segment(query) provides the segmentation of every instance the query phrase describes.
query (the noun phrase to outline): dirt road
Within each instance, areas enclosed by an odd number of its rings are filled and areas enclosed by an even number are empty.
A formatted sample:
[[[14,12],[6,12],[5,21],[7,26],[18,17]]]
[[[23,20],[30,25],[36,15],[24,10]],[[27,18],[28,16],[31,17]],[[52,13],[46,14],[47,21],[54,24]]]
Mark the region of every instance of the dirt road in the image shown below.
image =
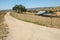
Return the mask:
[[[5,21],[7,24],[9,28],[9,32],[10,32],[8,36],[7,40],[60,40],[60,29],[50,28],[38,25],[26,22],[16,19],[9,15],[9,11],[5,16]]]

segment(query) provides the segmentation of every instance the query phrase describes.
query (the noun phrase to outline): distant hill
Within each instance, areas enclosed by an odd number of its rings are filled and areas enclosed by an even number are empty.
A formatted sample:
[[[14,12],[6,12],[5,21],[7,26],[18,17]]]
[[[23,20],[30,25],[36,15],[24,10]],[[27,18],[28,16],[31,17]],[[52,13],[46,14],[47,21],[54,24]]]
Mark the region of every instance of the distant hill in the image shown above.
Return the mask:
[[[6,9],[8,10],[0,10],[0,12],[4,12],[13,11],[10,9]]]
[[[58,7],[42,7],[32,8],[28,8],[28,10],[49,10],[52,9],[50,10],[59,9],[60,11],[60,6],[56,6]]]

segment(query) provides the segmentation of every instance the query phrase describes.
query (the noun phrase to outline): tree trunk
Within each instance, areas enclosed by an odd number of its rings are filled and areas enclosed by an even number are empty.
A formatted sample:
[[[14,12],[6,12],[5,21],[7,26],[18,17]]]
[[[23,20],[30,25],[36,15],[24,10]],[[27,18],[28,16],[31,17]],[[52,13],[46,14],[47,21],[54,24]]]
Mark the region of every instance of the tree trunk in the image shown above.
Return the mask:
[[[18,9],[17,12],[18,13],[19,13]]]

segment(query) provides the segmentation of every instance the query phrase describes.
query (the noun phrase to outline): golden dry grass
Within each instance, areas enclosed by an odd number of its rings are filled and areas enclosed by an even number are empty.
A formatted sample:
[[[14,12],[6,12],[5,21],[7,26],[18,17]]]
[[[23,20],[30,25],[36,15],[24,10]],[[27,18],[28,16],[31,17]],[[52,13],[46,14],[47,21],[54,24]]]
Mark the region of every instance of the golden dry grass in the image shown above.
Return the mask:
[[[6,23],[4,23],[4,15],[7,13],[3,12],[0,12],[0,40],[6,40],[7,35],[8,31],[8,25],[7,27]]]
[[[29,13],[25,14],[27,13],[23,14],[13,13],[11,13],[12,16],[20,20],[21,20],[34,23],[36,24],[43,25],[48,27],[59,28],[60,28],[60,18],[56,17],[52,17],[51,19],[51,17],[47,17],[41,16],[33,15]]]
[[[54,13],[58,16],[60,16],[60,12],[56,12]]]

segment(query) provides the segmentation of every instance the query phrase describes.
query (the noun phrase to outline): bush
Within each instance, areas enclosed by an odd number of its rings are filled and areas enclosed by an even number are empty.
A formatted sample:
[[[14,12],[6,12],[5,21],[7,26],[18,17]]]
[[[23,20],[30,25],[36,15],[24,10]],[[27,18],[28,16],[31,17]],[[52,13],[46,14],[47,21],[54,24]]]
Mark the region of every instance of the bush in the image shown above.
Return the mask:
[[[54,12],[50,10],[49,13],[53,13]]]
[[[31,12],[36,13],[39,11],[34,10],[31,10],[27,11],[33,13]]]

